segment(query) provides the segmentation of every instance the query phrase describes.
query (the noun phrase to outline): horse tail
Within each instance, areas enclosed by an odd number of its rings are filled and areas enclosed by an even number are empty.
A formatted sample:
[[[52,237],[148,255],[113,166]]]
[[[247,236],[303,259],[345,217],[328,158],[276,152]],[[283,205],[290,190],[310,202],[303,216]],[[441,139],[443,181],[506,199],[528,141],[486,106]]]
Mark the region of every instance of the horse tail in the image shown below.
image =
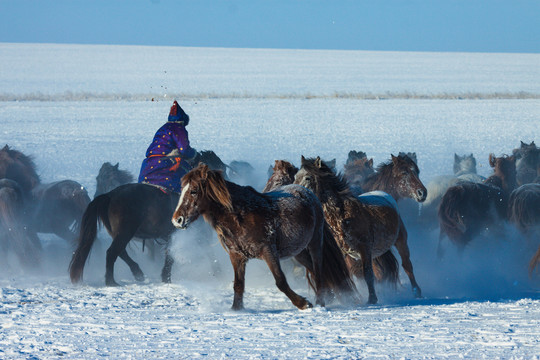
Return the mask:
[[[343,303],[344,296],[348,296],[356,303],[360,303],[361,297],[356,287],[345,262],[344,257],[333,235],[332,231],[326,221],[324,221],[323,238],[323,244],[322,255],[323,253],[322,266],[323,269],[321,282],[323,289],[330,289]]]
[[[535,254],[532,258],[529,264],[529,276],[531,276],[531,278],[536,267],[540,262],[540,247],[539,245],[538,249]]]
[[[376,278],[380,281],[385,282],[389,282],[395,286],[400,284],[399,275],[399,270],[400,270],[398,261],[393,253],[391,249],[390,249],[378,257],[372,260],[373,267]]]
[[[98,222],[101,217],[104,221],[105,214],[110,202],[110,198],[107,193],[97,197],[89,203],[83,215],[79,235],[77,240],[78,246],[72,257],[69,267],[70,276],[72,283],[76,283],[80,281],[82,277],[84,267],[90,251],[97,236],[97,228]]]
[[[74,224],[73,231],[76,233],[80,233],[82,217],[89,204],[91,200],[86,189],[82,187],[80,187],[74,191],[72,197],[74,206],[75,206],[77,216]]]

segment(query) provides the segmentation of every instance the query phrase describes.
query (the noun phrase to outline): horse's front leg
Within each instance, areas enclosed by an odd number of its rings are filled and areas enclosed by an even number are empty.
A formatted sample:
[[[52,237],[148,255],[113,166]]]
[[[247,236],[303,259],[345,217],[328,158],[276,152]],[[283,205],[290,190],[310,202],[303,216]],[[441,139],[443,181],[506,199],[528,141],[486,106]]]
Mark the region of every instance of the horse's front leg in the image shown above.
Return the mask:
[[[229,253],[232,266],[234,270],[234,298],[232,308],[234,310],[241,310],[244,308],[243,301],[243,297],[245,286],[245,272],[246,264],[248,259],[244,255],[231,251]]]
[[[404,270],[408,276],[411,283],[412,289],[414,294],[416,298],[422,298],[421,290],[416,280],[414,275],[412,262],[410,260],[410,253],[407,242],[407,232],[403,229],[401,229],[395,244],[402,261],[402,266]]]
[[[137,281],[142,282],[145,280],[145,276],[140,267],[128,254],[125,248],[119,255],[120,258],[129,266],[132,273],[134,277]]]
[[[174,263],[174,259],[170,254],[169,247],[169,243],[168,241],[166,246],[167,246],[165,250],[165,260],[164,265],[162,269],[161,275],[163,284],[164,283],[171,283],[171,275],[172,267]]]
[[[293,291],[290,287],[282,270],[280,265],[279,258],[276,251],[269,248],[266,248],[263,252],[262,257],[265,261],[270,269],[275,279],[277,288],[284,293],[291,301],[295,306],[302,310],[313,307],[313,305],[305,298],[299,295]]]
[[[374,283],[374,274],[372,260],[372,250],[367,245],[360,248],[360,253],[362,261],[364,277],[366,284],[368,288],[369,295],[368,302],[370,304],[376,304],[378,300],[375,290]]]

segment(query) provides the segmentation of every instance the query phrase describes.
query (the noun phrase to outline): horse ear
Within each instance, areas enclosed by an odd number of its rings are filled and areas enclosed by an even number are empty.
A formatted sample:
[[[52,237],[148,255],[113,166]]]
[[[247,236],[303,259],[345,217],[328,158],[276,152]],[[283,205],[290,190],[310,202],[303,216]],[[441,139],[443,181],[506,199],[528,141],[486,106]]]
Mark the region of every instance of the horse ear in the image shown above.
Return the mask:
[[[393,163],[396,164],[398,159],[397,157],[392,154],[391,153],[391,158]]]
[[[460,157],[455,153],[454,154],[454,160],[455,162],[459,161]]]
[[[2,150],[3,151],[8,151],[9,149],[9,147],[7,143]]]
[[[118,162],[115,166],[114,164],[114,168],[117,169],[119,168],[119,164]]]
[[[496,158],[494,154],[492,153],[490,153],[489,158],[489,163],[492,168],[494,168],[496,164]]]
[[[521,145],[521,148],[523,148],[527,146],[527,144],[522,141],[520,141]]]
[[[369,159],[367,163],[369,166],[370,167],[372,168],[373,166],[373,158]]]
[[[336,160],[335,158],[331,160],[332,161],[327,162],[327,166],[329,166],[331,168],[335,168],[336,166]]]
[[[322,166],[322,161],[320,157],[318,155],[317,158],[315,160],[315,165],[319,168],[323,167]]]
[[[306,160],[304,156],[302,154],[301,157],[301,166],[303,166],[306,162]]]

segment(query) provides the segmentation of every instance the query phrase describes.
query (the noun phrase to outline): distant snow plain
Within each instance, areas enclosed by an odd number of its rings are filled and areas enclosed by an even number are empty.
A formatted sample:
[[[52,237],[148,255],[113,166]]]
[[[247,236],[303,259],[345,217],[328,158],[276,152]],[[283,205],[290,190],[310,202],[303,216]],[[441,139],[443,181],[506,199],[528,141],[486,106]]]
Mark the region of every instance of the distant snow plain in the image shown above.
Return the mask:
[[[454,154],[475,154],[480,175],[489,176],[488,153],[508,154],[522,142],[540,141],[540,54],[429,53],[106,46],[1,43],[0,50],[0,141],[33,156],[43,183],[67,178],[81,182],[93,196],[97,171],[106,160],[137,175],[147,147],[156,129],[164,122],[173,99],[177,99],[191,118],[188,130],[193,148],[214,150],[226,163],[236,160],[249,161],[257,171],[250,184],[260,190],[264,184],[268,167],[277,159],[285,159],[299,165],[301,155],[334,159],[341,170],[349,150],[363,150],[379,164],[400,151],[416,151],[422,180],[426,183],[438,175],[451,174]],[[205,249],[197,243],[197,230],[176,232],[171,246],[177,263],[173,269],[173,284],[163,286],[158,278],[163,259],[151,260],[136,241],[128,249],[147,275],[147,282],[138,284],[121,261],[116,263],[116,278],[123,286],[116,288],[104,287],[104,252],[111,240],[103,230],[86,266],[83,285],[71,285],[67,272],[72,247],[53,235],[40,234],[44,247],[44,262],[38,273],[22,269],[9,254],[0,265],[0,359],[192,358],[423,359],[538,359],[540,355],[540,278],[528,279],[526,265],[539,239],[526,240],[509,226],[505,238],[476,240],[460,259],[451,249],[441,262],[435,256],[438,231],[409,226],[409,242],[413,265],[425,298],[414,299],[405,275],[398,290],[378,284],[379,305],[354,308],[336,304],[299,312],[277,288],[266,266],[256,259],[247,264],[246,311],[231,312],[233,274],[227,255],[215,238],[211,249],[222,272],[213,274]],[[284,265],[293,289],[313,299],[302,276],[295,275],[285,261]],[[363,282],[357,282],[361,293],[367,295]]]

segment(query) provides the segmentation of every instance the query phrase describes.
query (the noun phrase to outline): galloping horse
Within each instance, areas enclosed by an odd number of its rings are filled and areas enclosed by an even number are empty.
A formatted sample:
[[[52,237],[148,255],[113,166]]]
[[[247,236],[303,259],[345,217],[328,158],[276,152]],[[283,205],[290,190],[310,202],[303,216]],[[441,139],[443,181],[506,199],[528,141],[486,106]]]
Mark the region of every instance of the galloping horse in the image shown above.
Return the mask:
[[[439,258],[443,256],[442,242],[446,235],[457,247],[460,253],[470,241],[484,229],[498,226],[500,221],[507,219],[507,209],[509,196],[516,186],[516,173],[514,156],[508,156],[496,157],[490,153],[489,160],[490,166],[494,169],[494,173],[483,183],[475,183],[468,181],[464,181],[448,188],[441,201],[438,213],[440,225],[439,245],[437,251]]]
[[[389,195],[380,191],[368,193],[358,197],[353,195],[347,183],[341,175],[337,175],[318,157],[314,159],[305,159],[302,155],[302,165],[296,176],[295,183],[312,190],[321,201],[326,219],[346,259],[347,264],[351,272],[358,277],[363,276],[368,287],[369,295],[368,302],[372,304],[377,302],[374,283],[373,259],[383,256],[382,260],[391,263],[396,263],[395,258],[391,251],[392,246],[396,247],[402,259],[402,265],[410,280],[414,295],[421,297],[421,291],[415,279],[407,242],[407,233],[398,211],[396,201]],[[397,282],[398,274],[398,267],[388,268],[393,272],[392,276]],[[362,262],[361,272],[357,264],[359,258]],[[411,191],[405,189],[401,191]]]
[[[516,177],[518,186],[525,184],[534,182],[538,175],[538,170],[540,167],[540,148],[537,147],[533,140],[529,145],[521,141],[520,148],[513,150],[513,154],[516,159]]]
[[[176,227],[185,229],[201,215],[215,229],[222,244],[229,254],[235,272],[233,310],[243,309],[243,297],[245,285],[245,268],[249,259],[258,258],[265,261],[273,274],[277,286],[291,301],[298,309],[306,309],[312,306],[308,300],[294,292],[289,286],[278,259],[286,257],[295,257],[311,274],[309,284],[315,291],[317,304],[323,306],[329,292],[333,291],[338,295],[356,295],[356,290],[347,270],[338,247],[327,226],[320,202],[312,192],[298,185],[291,185],[280,187],[269,193],[260,193],[248,186],[241,186],[225,180],[220,172],[211,170],[205,165],[201,164],[182,178],[182,191],[178,205],[172,217],[172,222]]]
[[[130,183],[118,187],[107,193],[97,196],[88,206],[83,216],[81,230],[77,241],[78,247],[74,253],[69,267],[71,281],[75,283],[81,280],[85,264],[97,234],[97,223],[101,221],[112,238],[112,243],[107,251],[105,282],[107,286],[117,286],[114,276],[114,265],[118,257],[125,261],[137,281],[144,281],[144,274],[137,263],[129,256],[126,250],[127,244],[134,238],[153,240],[162,239],[167,246],[170,242],[171,236],[175,229],[170,220],[179,198],[179,194],[153,185],[138,183]],[[169,254],[168,245],[165,251],[165,261],[161,274],[162,282],[171,283],[171,269],[175,259]],[[195,158],[199,161],[209,160],[219,167],[226,167],[213,151],[203,151]]]
[[[17,182],[21,187],[27,202],[26,215],[29,219],[28,224],[34,232],[43,233],[52,233],[71,243],[75,240],[83,213],[90,201],[86,189],[79,183],[72,180],[65,180],[46,184],[42,184],[36,172],[32,158],[19,151],[11,149],[6,145],[0,152],[0,177],[6,177]]]

